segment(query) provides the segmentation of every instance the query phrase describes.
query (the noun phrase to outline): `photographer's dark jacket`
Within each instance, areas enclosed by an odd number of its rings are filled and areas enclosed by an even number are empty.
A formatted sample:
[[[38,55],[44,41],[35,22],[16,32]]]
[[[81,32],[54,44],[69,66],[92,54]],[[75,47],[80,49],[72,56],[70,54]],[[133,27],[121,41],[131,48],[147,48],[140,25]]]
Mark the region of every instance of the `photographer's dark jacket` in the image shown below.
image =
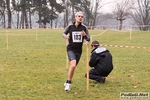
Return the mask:
[[[92,50],[91,54],[92,53],[90,58],[89,65],[90,67],[94,67],[96,69],[100,71],[111,72],[113,68],[112,57],[112,56],[109,51],[105,48],[101,46],[98,47],[93,50]]]

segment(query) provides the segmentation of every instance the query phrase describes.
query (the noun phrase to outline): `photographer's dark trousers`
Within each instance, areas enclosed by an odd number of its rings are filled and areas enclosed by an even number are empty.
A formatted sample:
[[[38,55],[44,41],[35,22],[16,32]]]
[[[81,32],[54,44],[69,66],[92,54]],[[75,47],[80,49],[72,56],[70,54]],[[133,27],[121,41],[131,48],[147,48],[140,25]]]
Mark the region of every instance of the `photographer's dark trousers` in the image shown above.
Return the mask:
[[[100,81],[102,77],[107,77],[111,71],[105,71],[98,69],[91,69],[89,72],[89,79],[95,80],[95,81],[99,82]],[[85,76],[86,78],[86,75]]]

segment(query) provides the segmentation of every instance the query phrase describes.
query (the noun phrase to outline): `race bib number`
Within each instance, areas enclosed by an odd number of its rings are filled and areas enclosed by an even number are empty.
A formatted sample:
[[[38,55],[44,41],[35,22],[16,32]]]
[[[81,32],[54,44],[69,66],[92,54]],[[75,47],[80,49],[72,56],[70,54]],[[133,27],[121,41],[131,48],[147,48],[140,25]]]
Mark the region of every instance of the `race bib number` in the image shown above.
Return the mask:
[[[75,31],[77,32],[72,32],[72,36],[73,42],[77,42],[78,43],[82,42],[82,37],[81,32]]]

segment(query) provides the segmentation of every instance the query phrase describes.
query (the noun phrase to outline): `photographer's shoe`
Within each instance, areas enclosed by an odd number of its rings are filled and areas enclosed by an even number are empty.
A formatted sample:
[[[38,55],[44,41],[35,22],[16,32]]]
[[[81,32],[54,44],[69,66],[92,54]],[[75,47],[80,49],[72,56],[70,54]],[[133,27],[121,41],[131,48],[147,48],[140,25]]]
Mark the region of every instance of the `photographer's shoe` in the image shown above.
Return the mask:
[[[105,79],[107,78],[103,77],[102,77],[99,82],[101,84],[105,83]]]

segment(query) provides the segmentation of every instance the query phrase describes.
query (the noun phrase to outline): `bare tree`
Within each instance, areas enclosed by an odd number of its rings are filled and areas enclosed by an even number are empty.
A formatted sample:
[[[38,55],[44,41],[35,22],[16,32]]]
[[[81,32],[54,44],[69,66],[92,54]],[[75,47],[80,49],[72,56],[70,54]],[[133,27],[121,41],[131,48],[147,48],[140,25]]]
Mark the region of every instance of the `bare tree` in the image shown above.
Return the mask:
[[[149,28],[150,22],[150,0],[136,0],[137,2],[138,3],[134,5],[134,10],[132,12],[132,17],[137,24],[138,25],[143,27],[139,27],[140,30],[147,31],[150,27]]]
[[[132,10],[131,2],[128,2],[132,0],[122,0],[122,1],[118,3],[119,2],[116,3],[113,11],[114,17],[115,19],[119,21],[119,30],[121,30],[122,29],[123,21],[127,19],[126,18],[130,15],[130,11]]]
[[[1,17],[0,20],[2,20],[2,22],[0,26],[2,25],[4,29],[5,27],[6,29],[6,20],[5,15],[6,5],[6,1],[2,0],[0,2],[0,13]]]
[[[89,24],[90,19],[92,19],[92,14],[89,8],[91,7],[89,7],[90,5],[90,0],[63,0],[64,5],[65,3],[65,7],[64,22],[64,26],[67,26],[69,24],[69,20],[70,22],[74,22],[75,18],[75,13],[78,11],[83,11],[84,13],[84,22],[82,22],[86,25],[90,25]]]
[[[92,21],[92,26],[95,26],[96,25],[96,23],[98,21],[98,15],[100,14],[100,10],[104,5],[102,3],[103,0],[91,0],[91,3],[92,5],[91,5],[91,10],[92,10],[93,16],[94,17],[94,20]],[[93,4],[92,3],[93,3]]]
[[[65,9],[64,22],[64,29],[67,25],[68,26],[69,23],[68,18],[68,4],[69,6],[68,1],[69,0],[65,0]]]
[[[8,28],[11,28],[12,19],[12,15],[10,5],[10,0],[6,0],[7,9],[8,13],[7,16],[8,14]]]

